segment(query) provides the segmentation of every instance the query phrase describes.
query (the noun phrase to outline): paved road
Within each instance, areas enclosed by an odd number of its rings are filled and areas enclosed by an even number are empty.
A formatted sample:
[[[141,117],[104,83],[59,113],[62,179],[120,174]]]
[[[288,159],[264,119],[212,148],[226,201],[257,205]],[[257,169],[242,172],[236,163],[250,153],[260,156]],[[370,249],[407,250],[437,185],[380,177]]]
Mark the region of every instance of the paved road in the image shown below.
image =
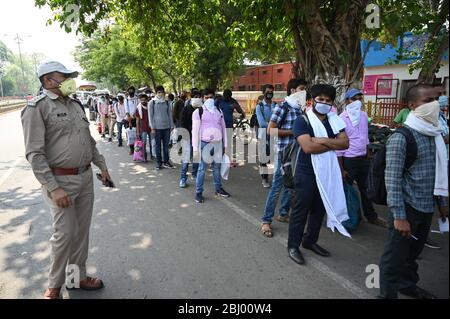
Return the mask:
[[[178,188],[179,170],[154,171],[154,164],[136,164],[131,161],[125,148],[118,148],[116,144],[98,140],[99,149],[106,157],[112,175],[118,187],[114,190],[105,189],[95,182],[96,197],[91,234],[90,254],[88,271],[104,279],[107,288],[99,292],[64,292],[64,298],[373,298],[378,290],[365,288],[366,266],[378,262],[385,238],[385,230],[364,222],[351,240],[323,228],[320,243],[332,252],[332,258],[324,259],[305,252],[308,265],[301,267],[288,260],[286,250],[287,224],[274,223],[276,237],[268,239],[259,234],[258,225],[267,191],[261,187],[256,165],[251,164],[232,169],[230,179],[224,186],[234,196],[230,199],[214,199],[210,176],[207,181],[206,202],[203,206],[193,202],[194,190],[192,186],[184,190]],[[19,111],[0,115],[0,146],[0,298],[41,298],[46,282],[46,275],[49,262],[50,215],[41,197],[40,188],[23,156],[24,152]],[[420,261],[422,285],[444,299],[449,297],[449,284],[448,235],[433,234],[433,238],[444,246],[441,250],[425,250]],[[387,215],[384,207],[376,207],[381,215]],[[93,137],[99,138],[92,126]]]

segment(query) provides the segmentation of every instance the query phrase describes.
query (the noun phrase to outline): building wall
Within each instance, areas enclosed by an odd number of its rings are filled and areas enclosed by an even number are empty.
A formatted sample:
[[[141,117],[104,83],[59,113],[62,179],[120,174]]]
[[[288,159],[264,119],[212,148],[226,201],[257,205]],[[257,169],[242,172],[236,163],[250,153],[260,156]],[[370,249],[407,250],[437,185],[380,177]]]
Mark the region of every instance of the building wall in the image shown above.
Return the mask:
[[[390,75],[391,78],[395,79],[399,79],[399,85],[398,89],[397,100],[400,101],[404,100],[404,95],[406,94],[407,88],[414,84],[418,77],[421,70],[415,70],[411,75],[408,70],[408,65],[385,65],[383,66],[368,67],[364,69],[364,81],[365,99],[368,101],[375,101],[376,96],[371,94],[367,94],[368,84],[366,80],[367,76],[384,75]],[[441,82],[445,81],[447,96],[449,93],[449,64],[447,60],[440,69],[436,76]],[[395,83],[391,95],[383,95],[383,97],[395,97],[396,88],[395,90]]]
[[[281,91],[286,90],[287,82],[293,77],[292,66],[290,62],[276,64],[266,65],[245,68],[245,74],[239,77],[233,84],[233,91],[260,91],[265,84],[270,84],[274,85],[277,91]]]

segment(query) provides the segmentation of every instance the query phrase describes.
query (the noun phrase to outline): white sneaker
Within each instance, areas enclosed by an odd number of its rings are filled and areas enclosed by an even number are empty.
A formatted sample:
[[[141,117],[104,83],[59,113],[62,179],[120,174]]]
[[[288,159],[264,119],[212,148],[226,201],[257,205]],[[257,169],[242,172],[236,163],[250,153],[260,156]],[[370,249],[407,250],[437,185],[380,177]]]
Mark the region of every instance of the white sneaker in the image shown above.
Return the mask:
[[[262,183],[263,187],[266,188],[270,188],[271,186],[271,185],[267,180],[263,180]]]

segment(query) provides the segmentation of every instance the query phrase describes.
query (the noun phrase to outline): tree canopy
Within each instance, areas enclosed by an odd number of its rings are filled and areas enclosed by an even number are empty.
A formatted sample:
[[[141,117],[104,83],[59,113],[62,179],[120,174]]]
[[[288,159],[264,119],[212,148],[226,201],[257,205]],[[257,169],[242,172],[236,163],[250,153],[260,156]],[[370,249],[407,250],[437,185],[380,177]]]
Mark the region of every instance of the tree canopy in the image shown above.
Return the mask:
[[[379,6],[370,8],[371,0],[345,0],[341,1],[321,0],[158,0],[151,1],[129,0],[35,0],[38,7],[47,4],[56,12],[53,19],[68,31],[73,28],[92,39],[111,33],[119,26],[117,37],[111,36],[112,48],[117,47],[116,53],[109,50],[110,62],[113,53],[117,55],[118,61],[136,63],[125,63],[129,69],[126,77],[112,79],[117,84],[130,80],[131,70],[138,74],[140,67],[148,70],[144,72],[153,80],[160,80],[161,74],[172,82],[174,89],[180,77],[193,78],[198,82],[216,87],[228,83],[231,75],[245,64],[246,59],[257,60],[261,62],[276,61],[281,57],[296,61],[294,72],[312,82],[328,82],[344,88],[361,79],[363,55],[361,51],[361,39],[377,40],[393,42],[406,31],[429,34],[428,43],[416,54],[417,59],[410,68],[422,68],[421,77],[422,81],[430,81],[437,69],[443,54],[448,48],[448,0],[376,0],[371,3]],[[132,52],[115,46],[116,42],[131,44],[136,50]],[[83,65],[88,74],[96,74],[88,70],[92,63]],[[379,25],[376,14],[379,8]],[[86,59],[88,54],[78,56]],[[78,23],[69,23],[75,21],[79,15]],[[76,11],[72,7],[79,4]]]

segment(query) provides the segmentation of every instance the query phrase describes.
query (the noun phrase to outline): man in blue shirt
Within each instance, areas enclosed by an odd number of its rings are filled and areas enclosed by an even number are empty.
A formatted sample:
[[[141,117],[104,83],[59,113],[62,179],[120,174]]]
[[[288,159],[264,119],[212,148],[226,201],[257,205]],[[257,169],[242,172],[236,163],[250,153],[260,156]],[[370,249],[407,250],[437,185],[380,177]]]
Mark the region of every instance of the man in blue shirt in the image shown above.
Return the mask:
[[[262,184],[264,188],[270,188],[271,186],[268,179],[269,179],[267,171],[268,156],[270,155],[269,142],[269,138],[267,135],[267,128],[273,111],[275,107],[279,107],[277,103],[272,101],[274,94],[274,86],[270,84],[264,86],[263,91],[264,97],[263,101],[259,102],[256,106],[255,112],[256,114],[259,128],[258,133],[258,154],[266,154],[265,159],[260,155],[259,157],[260,165],[260,172],[262,179]]]
[[[241,118],[245,118],[246,114],[239,104],[232,96],[232,91],[226,88],[223,92],[223,97],[216,100],[215,104],[222,112],[227,130],[227,138],[230,142],[230,146],[233,141],[232,137],[233,133],[233,122],[234,124],[233,116],[234,110],[241,114]],[[232,167],[236,167],[234,159],[235,157],[233,153],[233,155],[232,163]],[[233,146],[232,150],[235,150],[234,144]]]
[[[295,262],[299,264],[304,264],[304,259],[299,249],[301,244],[304,248],[312,251],[321,256],[326,257],[330,256],[329,252],[317,244],[322,223],[326,211],[318,185],[318,172],[314,170],[311,156],[314,154],[320,154],[348,148],[349,142],[344,130],[335,133],[329,121],[328,113],[332,111],[332,104],[336,96],[336,91],[333,86],[321,84],[316,84],[311,89],[311,94],[314,101],[314,105],[312,111],[319,120],[326,130],[328,137],[317,137],[308,117],[308,123],[303,116],[298,117],[294,124],[293,129],[294,136],[301,148],[294,177],[295,183],[295,196],[289,225],[288,242],[288,249],[289,257]],[[307,232],[305,233],[305,228],[307,222]]]

